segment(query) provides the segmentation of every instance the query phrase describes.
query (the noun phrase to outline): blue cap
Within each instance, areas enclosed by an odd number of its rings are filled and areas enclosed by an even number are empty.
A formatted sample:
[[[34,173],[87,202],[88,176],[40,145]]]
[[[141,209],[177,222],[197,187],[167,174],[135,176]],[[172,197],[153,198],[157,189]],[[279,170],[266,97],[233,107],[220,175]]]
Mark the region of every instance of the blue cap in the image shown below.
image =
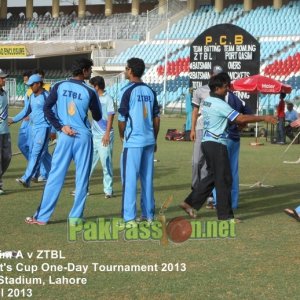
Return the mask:
[[[41,76],[37,74],[34,74],[30,76],[28,81],[27,81],[26,85],[30,86],[34,84],[35,83],[39,82],[43,82],[43,80]]]

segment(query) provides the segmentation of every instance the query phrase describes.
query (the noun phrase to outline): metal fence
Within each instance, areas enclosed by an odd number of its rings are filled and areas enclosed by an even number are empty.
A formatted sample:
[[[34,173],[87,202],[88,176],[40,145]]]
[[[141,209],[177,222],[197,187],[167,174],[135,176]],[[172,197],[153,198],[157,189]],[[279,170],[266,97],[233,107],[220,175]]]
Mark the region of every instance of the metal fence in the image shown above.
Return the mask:
[[[8,97],[8,101],[10,106],[18,106],[23,105],[24,97],[23,93],[22,95],[21,95],[17,93],[17,80],[14,78],[8,78],[7,77],[5,86],[4,88],[7,93]],[[62,78],[60,79],[46,79],[45,78],[44,83],[49,83],[51,86],[58,81],[66,79],[67,78]],[[24,95],[26,90],[27,89],[24,89]]]

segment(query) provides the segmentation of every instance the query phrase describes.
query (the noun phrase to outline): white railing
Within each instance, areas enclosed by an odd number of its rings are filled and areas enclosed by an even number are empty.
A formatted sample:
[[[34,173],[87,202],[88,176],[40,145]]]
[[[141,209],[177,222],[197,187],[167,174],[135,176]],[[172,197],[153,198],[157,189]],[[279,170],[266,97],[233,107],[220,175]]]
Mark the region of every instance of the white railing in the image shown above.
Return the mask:
[[[10,105],[15,105],[16,101],[17,101],[16,88],[16,79],[14,78],[7,78],[5,83],[5,87],[4,88],[7,93],[8,99],[9,106]]]

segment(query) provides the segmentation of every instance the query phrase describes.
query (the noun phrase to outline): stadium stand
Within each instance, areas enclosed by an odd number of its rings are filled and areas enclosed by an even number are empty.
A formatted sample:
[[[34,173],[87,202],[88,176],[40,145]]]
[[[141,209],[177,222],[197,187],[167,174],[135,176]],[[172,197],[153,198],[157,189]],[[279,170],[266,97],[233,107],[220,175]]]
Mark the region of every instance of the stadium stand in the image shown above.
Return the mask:
[[[296,19],[299,14],[299,2],[291,0],[288,4],[283,6],[279,11],[270,6],[264,7],[259,7],[249,12],[243,12],[243,5],[231,5],[220,14],[215,12],[213,7],[208,5],[201,6],[196,12],[189,14],[171,26],[169,32],[169,36],[164,30],[155,36],[155,40],[163,42],[163,47],[156,50],[155,58],[147,53],[151,53],[155,41],[147,43],[143,42],[133,47],[126,50],[119,55],[107,61],[107,65],[125,63],[127,58],[131,56],[143,57],[151,65],[144,77],[145,81],[157,91],[159,101],[166,97],[166,103],[181,101],[187,92],[189,83],[188,79],[189,61],[189,45],[201,32],[214,25],[221,23],[231,23],[240,26],[248,31],[260,40],[261,48],[261,73],[275,78],[292,85],[294,89],[290,97],[291,99],[299,93],[299,86],[294,83],[298,82],[296,78],[300,76],[297,61],[299,61],[297,54],[300,50],[293,39],[294,35],[299,35],[300,30],[300,26],[294,26],[297,24]],[[172,46],[176,44],[177,50],[168,46],[168,54],[166,76],[166,95],[164,95],[165,56],[166,50],[165,42],[167,39]],[[268,96],[261,95],[262,99],[262,106],[267,104],[274,106],[278,101],[277,96],[268,95]],[[257,24],[261,24],[261,19],[264,19],[263,24],[268,23],[266,28]],[[287,31],[286,27],[294,27],[292,31]],[[275,22],[277,24],[276,31],[272,25]],[[146,44],[149,48],[149,52],[145,51]],[[181,40],[181,47],[177,42]],[[280,22],[274,20],[284,20]],[[272,32],[269,28],[273,28]]]
[[[146,30],[150,30],[165,21],[167,17],[181,10],[184,4],[180,1],[174,0],[169,3],[167,14],[158,14],[158,9],[135,16],[129,13],[114,14],[107,17],[102,14],[96,14],[87,16],[83,18],[78,18],[73,14],[60,16],[57,18],[49,18],[49,16],[40,16],[27,20],[23,18],[12,17],[7,20],[1,20],[0,24],[6,30],[1,30],[0,39],[4,41],[8,40],[13,41],[26,41],[35,40],[39,41],[56,40],[109,40],[121,39],[144,40],[146,36]]]
[[[100,13],[88,15],[84,18],[77,18],[74,14],[62,15],[58,18],[54,19],[46,15],[27,20],[23,18],[17,18],[13,16],[6,20],[0,20],[0,41],[36,41],[34,48],[44,56],[45,43],[56,45],[55,49],[64,48],[70,50],[71,46],[67,48],[65,44],[53,44],[58,41],[73,42],[86,41],[90,43],[94,41],[121,41],[130,40],[136,42],[121,49],[117,47],[103,56],[104,51],[93,52],[94,61],[99,62],[98,69],[115,70],[114,74],[109,73],[105,75],[109,80],[108,91],[117,99],[118,91],[125,83],[122,75],[114,76],[123,69],[128,58],[134,56],[143,58],[148,66],[143,80],[156,90],[159,101],[169,103],[181,102],[187,92],[189,84],[188,70],[189,66],[190,44],[200,33],[214,25],[222,23],[230,23],[241,27],[249,32],[259,40],[261,47],[261,73],[275,78],[292,85],[293,90],[289,98],[294,100],[300,93],[300,28],[299,21],[300,1],[290,1],[279,9],[261,4],[246,13],[242,4],[232,4],[225,8],[221,13],[217,13],[212,5],[202,5],[194,12],[187,11],[181,1],[170,1],[169,12],[160,16],[156,10],[149,13],[142,12],[139,16],[134,16],[129,13],[118,13],[108,17]],[[68,72],[60,70],[49,70],[47,76],[52,80],[68,77]],[[278,101],[277,96],[262,96],[262,107],[266,104],[274,106]],[[16,87],[18,95],[22,94],[23,90],[18,78]],[[77,47],[78,51],[83,51],[85,46]],[[168,19],[170,23],[170,29],[166,31]]]
[[[223,23],[232,23],[235,19],[243,14],[243,5],[231,5],[223,10],[222,13],[216,13],[212,5],[204,5],[199,8],[196,12],[189,14],[181,20],[172,26],[171,26],[168,37],[170,39],[194,39],[202,32],[208,28],[215,25]],[[154,38],[158,39],[167,40],[167,31],[163,31]]]
[[[262,6],[252,10],[237,20],[232,23],[243,28],[254,36],[258,37],[269,36],[285,36],[298,35],[300,34],[300,30],[299,26],[294,25],[298,23],[299,15],[299,1],[290,1],[288,5],[283,5],[282,8],[277,10],[270,6],[264,7]]]

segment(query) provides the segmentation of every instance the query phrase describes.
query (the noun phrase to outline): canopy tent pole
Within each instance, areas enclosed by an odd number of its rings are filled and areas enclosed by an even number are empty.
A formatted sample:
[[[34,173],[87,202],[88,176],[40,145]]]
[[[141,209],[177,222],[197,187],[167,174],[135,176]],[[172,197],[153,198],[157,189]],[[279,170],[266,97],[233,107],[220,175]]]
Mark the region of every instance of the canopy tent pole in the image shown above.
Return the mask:
[[[264,145],[264,144],[258,141],[258,122],[256,122],[255,125],[255,142],[250,143],[251,146],[259,146]],[[259,99],[260,93],[258,93],[257,96],[257,102],[256,111],[256,115],[259,116]]]

